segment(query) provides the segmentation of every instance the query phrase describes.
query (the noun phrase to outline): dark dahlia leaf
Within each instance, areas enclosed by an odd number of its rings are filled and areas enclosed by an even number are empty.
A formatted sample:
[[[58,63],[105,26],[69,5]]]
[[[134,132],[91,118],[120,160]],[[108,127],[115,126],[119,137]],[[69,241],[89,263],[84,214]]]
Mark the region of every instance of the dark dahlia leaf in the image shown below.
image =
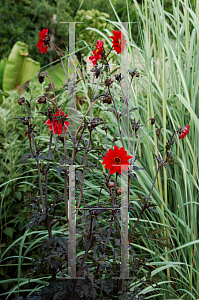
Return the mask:
[[[137,181],[138,181],[137,175],[134,173],[132,173],[132,177]]]
[[[114,112],[115,114],[115,109],[113,108],[109,108],[104,111],[107,111]]]
[[[76,170],[76,175],[77,179],[80,183],[81,184],[82,184],[83,176],[82,172],[78,170]]]
[[[55,259],[53,265],[53,266],[55,270],[55,272],[58,270],[59,266],[59,261]]]
[[[28,159],[32,157],[32,154],[31,153],[27,153],[23,155],[22,159],[22,163],[26,162]]]
[[[52,153],[51,151],[48,156],[48,159],[54,161],[55,158],[53,154]]]
[[[129,109],[129,112],[137,110],[139,108],[133,108],[133,107]]]
[[[56,292],[53,298],[53,300],[56,300],[60,298],[60,297],[63,293],[63,291],[59,291],[57,292]]]
[[[59,177],[61,177],[61,173],[64,169],[64,167],[59,166],[56,171]]]
[[[86,284],[83,285],[84,294],[87,298],[88,297],[89,289],[88,285]]]
[[[42,223],[46,218],[46,214],[42,214],[39,219],[38,222],[38,224]]]
[[[164,230],[165,229],[153,229],[155,230],[150,230],[148,233],[148,237],[152,236],[153,235],[162,233]]]
[[[67,251],[68,250],[67,243],[67,239],[63,238],[64,237],[59,237],[58,241],[59,245],[63,247],[63,249]]]
[[[58,279],[59,279],[67,273],[67,271],[65,270],[63,271],[59,274]]]
[[[43,159],[47,159],[48,161],[48,157],[44,154],[42,154],[40,155],[35,157],[35,159],[39,160]]]
[[[27,227],[26,225],[26,230],[32,227],[33,225],[31,221],[30,223],[28,223]]]
[[[166,242],[160,241],[158,241],[160,244],[166,247],[171,248],[173,247],[172,244]]]
[[[133,170],[135,171],[138,170],[145,170],[145,168],[142,168],[137,166],[133,166]]]
[[[158,213],[158,211],[152,207],[148,207],[150,210],[156,213]]]
[[[118,255],[119,255],[117,250],[115,248],[114,250],[114,261],[116,261],[118,257]]]
[[[95,249],[93,252],[93,257],[95,261],[98,261],[99,259],[97,255],[97,253]]]

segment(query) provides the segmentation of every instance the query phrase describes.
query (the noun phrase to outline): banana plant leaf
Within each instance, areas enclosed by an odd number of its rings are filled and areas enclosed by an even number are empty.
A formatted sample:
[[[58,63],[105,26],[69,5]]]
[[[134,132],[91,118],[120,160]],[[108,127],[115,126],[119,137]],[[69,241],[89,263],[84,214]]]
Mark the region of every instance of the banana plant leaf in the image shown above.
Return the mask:
[[[3,76],[5,67],[7,60],[7,58],[5,58],[1,60],[0,63],[0,88],[2,91],[3,80]]]
[[[51,67],[47,68],[46,68],[43,70],[40,71],[43,73],[48,72],[48,76],[49,76],[51,80],[54,85],[55,90],[58,90],[66,81],[66,79],[64,71],[61,63],[59,63]],[[38,76],[35,76],[35,77],[31,79],[31,82],[38,82]],[[68,69],[66,65],[64,60],[63,60],[66,71],[67,76],[68,74]],[[45,82],[48,84],[50,84],[49,80],[45,76]]]
[[[64,71],[61,63],[59,63],[47,69],[43,72],[48,72],[48,75],[53,83],[54,83],[55,90],[59,89],[66,81],[66,79]],[[66,66],[65,60],[63,60],[64,65],[66,70],[66,74],[68,75],[68,68]]]
[[[35,61],[32,59],[28,57],[28,45],[20,41],[18,41],[13,47],[6,63],[3,76],[3,90],[4,92],[12,90],[17,86],[21,86],[26,82],[33,78],[40,68],[40,63]]]

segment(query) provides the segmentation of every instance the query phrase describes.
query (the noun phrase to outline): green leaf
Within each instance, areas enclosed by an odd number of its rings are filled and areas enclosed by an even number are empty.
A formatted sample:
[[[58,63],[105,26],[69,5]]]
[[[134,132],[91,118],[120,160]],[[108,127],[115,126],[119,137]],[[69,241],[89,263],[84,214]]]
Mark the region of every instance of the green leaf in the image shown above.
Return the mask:
[[[94,97],[93,91],[92,90],[90,86],[88,86],[88,97],[90,98],[91,102]]]
[[[2,267],[0,267],[0,275],[4,276],[4,268]]]
[[[16,192],[15,195],[18,200],[21,200],[22,196],[21,192]]]
[[[7,58],[5,58],[1,60],[0,65],[0,89],[2,89],[3,83],[3,76],[5,67],[7,60]]]
[[[50,78],[52,83],[53,83],[55,90],[57,90],[62,86],[63,86],[66,81],[66,79],[64,71],[61,63],[59,63],[51,67],[47,68],[46,68],[41,72],[43,73],[47,72],[47,74]],[[38,76],[36,76],[30,80],[33,82],[37,83],[38,81]],[[50,85],[49,79],[45,77],[45,82]],[[68,68],[65,67],[66,71],[66,74],[68,74]],[[65,59],[63,59],[63,62],[65,66]],[[41,112],[40,112],[40,113],[44,114]]]
[[[55,90],[59,89],[64,83],[66,80],[65,74],[61,63],[56,64],[56,65],[49,68],[42,72],[48,72],[48,76],[49,76],[54,85]],[[63,64],[65,61],[66,60],[63,60]],[[67,74],[67,70],[66,68],[66,72]]]
[[[24,43],[19,41],[19,42],[15,43],[8,58],[4,71],[3,80],[3,90],[4,92],[12,90],[18,85],[21,86],[27,81],[28,81],[35,76],[35,72],[36,74],[40,68],[40,63],[33,60],[34,59],[28,58],[28,47],[29,46]]]
[[[10,227],[6,227],[3,231],[5,235],[6,234],[7,235],[12,239],[13,234],[16,230],[14,228]]]

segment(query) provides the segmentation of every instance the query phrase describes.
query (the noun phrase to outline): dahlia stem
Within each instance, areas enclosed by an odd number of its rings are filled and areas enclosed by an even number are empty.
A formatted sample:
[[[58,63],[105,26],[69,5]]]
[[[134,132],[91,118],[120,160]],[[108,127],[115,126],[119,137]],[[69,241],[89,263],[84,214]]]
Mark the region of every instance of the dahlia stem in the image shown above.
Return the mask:
[[[139,143],[140,140],[143,133],[144,129],[145,128],[148,121],[152,119],[153,118],[149,118],[144,125],[144,126],[140,135],[137,142],[135,151],[134,156],[132,159],[132,166],[134,164],[135,160],[135,158],[137,150]]]
[[[92,130],[90,130],[89,139],[87,147],[87,150],[85,155],[84,164],[83,174],[81,188],[78,202],[76,214],[76,220],[78,215],[78,210],[80,205],[82,192],[84,183],[85,171],[86,162],[87,160],[88,150],[90,146],[91,138]]]
[[[94,105],[97,101],[103,97],[104,97],[104,95],[100,95],[93,103],[90,107],[85,114],[81,123],[80,126],[79,126],[75,136],[75,140],[76,138],[76,137],[83,123],[85,118],[89,111]]]
[[[68,201],[67,197],[68,199],[67,188],[68,176],[66,162],[67,151],[66,146],[66,140],[65,129],[64,125],[65,125],[63,121],[62,127],[63,125],[64,137],[64,166],[65,164],[64,171],[64,200],[65,204],[66,216],[66,220],[70,219],[69,218],[68,213]]]
[[[124,147],[124,144],[121,132],[119,121],[119,117],[117,112],[116,105],[114,97],[114,89],[112,85],[113,95],[113,97],[112,97],[115,110],[115,114],[117,119],[117,122],[119,133],[123,147]],[[109,92],[110,94],[110,89]]]
[[[42,209],[44,213],[45,211],[43,195],[42,185],[41,181],[41,177],[39,161],[37,160],[38,176],[39,180],[40,192],[42,204]],[[29,115],[28,120],[29,118],[29,123],[28,128],[31,128],[31,107],[29,102],[27,102],[27,104],[29,108]],[[35,154],[35,158],[37,155],[36,148],[34,138],[34,134],[32,130],[32,140]],[[30,134],[28,133],[30,144],[31,152],[33,153],[32,147],[31,145],[31,141]]]
[[[37,160],[38,176],[39,180],[40,192],[42,204],[42,209],[44,213],[45,211],[44,203],[43,194],[42,185],[41,181],[41,177],[40,168],[39,161]],[[32,137],[34,150],[35,152],[35,156],[37,155],[36,150],[34,139],[34,135],[32,131]]]
[[[49,160],[47,163],[47,165],[44,173],[45,175],[45,200],[46,212],[48,211],[47,206],[47,200],[48,202],[47,197],[47,177],[49,164]],[[52,133],[50,137],[49,150],[49,154],[50,154],[52,142]]]
[[[58,111],[59,111],[58,103],[57,100],[54,88],[53,84],[49,76],[45,73],[40,73],[43,75],[47,77],[50,82],[53,92],[57,107]]]

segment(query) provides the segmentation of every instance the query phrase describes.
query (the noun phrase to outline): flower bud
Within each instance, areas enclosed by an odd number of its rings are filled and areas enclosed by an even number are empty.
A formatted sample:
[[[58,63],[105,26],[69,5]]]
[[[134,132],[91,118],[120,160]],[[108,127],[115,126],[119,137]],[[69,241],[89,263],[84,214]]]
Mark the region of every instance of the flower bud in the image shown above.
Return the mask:
[[[47,99],[48,98],[44,95],[42,95],[38,97],[38,103],[41,104],[45,104]]]
[[[22,122],[23,125],[28,125],[29,124],[29,120],[28,119],[24,119]]]
[[[115,186],[114,182],[109,181],[109,184],[108,182],[107,186],[109,189],[113,187],[115,187]]]
[[[99,67],[99,69],[96,65],[94,68],[92,68],[91,72],[94,72],[94,75],[96,78],[97,79],[101,73],[102,67]]]
[[[135,120],[136,119],[132,120],[132,127],[133,131],[137,132],[140,126],[140,121],[139,119],[137,123]]]
[[[112,98],[108,91],[104,94],[103,103],[106,103],[111,104],[112,100],[111,98]]]
[[[38,78],[40,83],[43,83],[44,81],[44,77],[45,77],[42,73],[41,75],[39,71]]]
[[[111,78],[107,79],[105,81],[105,86],[110,86],[111,85],[113,81],[112,82]]]
[[[111,97],[109,97],[105,99],[104,98],[103,103],[106,103],[111,104],[112,102]]]
[[[18,99],[18,103],[19,105],[23,105],[24,101],[25,103],[25,98],[23,97],[19,98]]]
[[[129,71],[129,75],[133,78],[134,76],[139,77],[140,75],[137,70],[137,69],[136,67],[133,71]]]
[[[121,188],[118,188],[116,192],[118,193],[116,194],[120,194],[119,195],[124,192],[125,192],[125,188],[123,187],[119,187]]]
[[[115,80],[119,82],[121,81],[121,72],[120,74],[116,74],[115,76]]]
[[[88,212],[90,212],[91,216],[96,216],[101,212],[97,209],[92,209]]]

